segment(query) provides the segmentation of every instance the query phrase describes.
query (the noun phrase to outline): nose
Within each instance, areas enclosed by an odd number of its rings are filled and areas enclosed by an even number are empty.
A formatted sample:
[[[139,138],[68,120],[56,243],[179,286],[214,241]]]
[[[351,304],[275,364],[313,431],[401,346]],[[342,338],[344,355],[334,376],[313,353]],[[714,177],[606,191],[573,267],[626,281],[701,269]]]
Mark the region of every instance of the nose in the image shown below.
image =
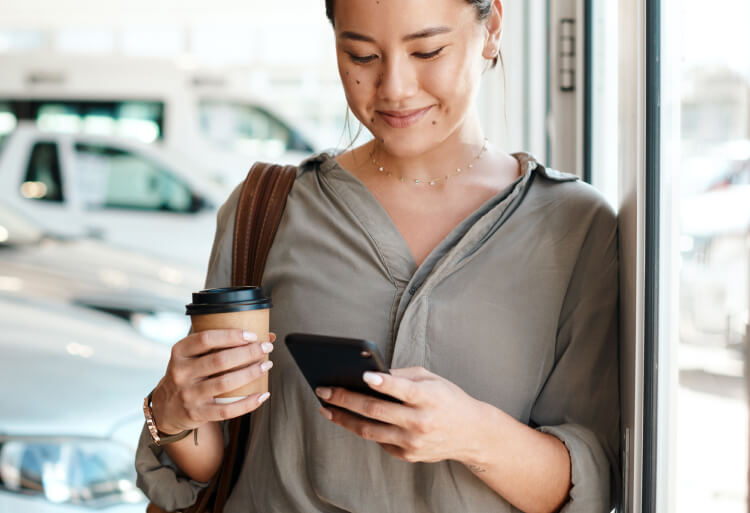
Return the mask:
[[[410,63],[408,57],[395,56],[384,60],[382,71],[377,83],[378,89],[378,94],[383,101],[390,103],[396,103],[409,98],[415,95],[418,89],[418,83],[416,70],[414,65]]]

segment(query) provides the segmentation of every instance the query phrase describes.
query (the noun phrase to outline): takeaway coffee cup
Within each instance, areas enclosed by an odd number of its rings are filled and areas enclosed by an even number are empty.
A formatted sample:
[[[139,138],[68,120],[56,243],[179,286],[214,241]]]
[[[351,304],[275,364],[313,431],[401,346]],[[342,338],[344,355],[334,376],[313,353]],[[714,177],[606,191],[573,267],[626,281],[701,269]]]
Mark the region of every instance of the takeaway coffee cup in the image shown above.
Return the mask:
[[[192,331],[197,332],[216,329],[243,329],[257,334],[259,341],[269,340],[269,316],[272,305],[270,297],[266,297],[260,287],[234,287],[204,290],[192,294],[192,303],[186,306],[186,314],[191,317]],[[244,398],[253,394],[266,392],[268,388],[268,376],[264,375],[258,379],[230,392],[221,395],[215,398],[218,403],[230,403]],[[230,370],[237,369],[243,367],[240,365]]]

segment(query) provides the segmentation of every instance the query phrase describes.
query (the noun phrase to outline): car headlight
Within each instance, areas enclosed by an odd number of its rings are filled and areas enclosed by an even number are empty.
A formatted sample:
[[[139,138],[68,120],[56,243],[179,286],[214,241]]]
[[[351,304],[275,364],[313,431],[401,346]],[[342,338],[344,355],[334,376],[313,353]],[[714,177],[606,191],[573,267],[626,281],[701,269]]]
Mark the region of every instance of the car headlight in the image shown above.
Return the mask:
[[[122,503],[136,503],[146,500],[135,484],[134,454],[132,449],[110,440],[42,437],[0,437],[0,484],[6,490],[27,495],[43,495],[49,502],[81,505],[95,508]]]

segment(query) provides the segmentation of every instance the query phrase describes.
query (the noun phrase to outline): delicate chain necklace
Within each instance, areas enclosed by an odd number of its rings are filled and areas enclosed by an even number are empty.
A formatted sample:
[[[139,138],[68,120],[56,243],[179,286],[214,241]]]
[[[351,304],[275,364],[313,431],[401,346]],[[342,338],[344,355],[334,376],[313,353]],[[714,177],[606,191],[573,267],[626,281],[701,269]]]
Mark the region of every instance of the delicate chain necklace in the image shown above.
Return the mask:
[[[417,179],[407,178],[402,175],[395,175],[379,164],[374,157],[374,148],[370,155],[371,160],[379,172],[388,176],[393,176],[403,183],[412,183],[416,185],[421,185],[426,184],[433,186],[441,182],[447,183],[451,176],[459,176],[465,171],[472,169],[474,164],[480,159],[487,148],[488,139],[485,139],[482,148],[474,158],[469,162],[465,168],[456,168],[455,172],[438,177],[423,179]]]

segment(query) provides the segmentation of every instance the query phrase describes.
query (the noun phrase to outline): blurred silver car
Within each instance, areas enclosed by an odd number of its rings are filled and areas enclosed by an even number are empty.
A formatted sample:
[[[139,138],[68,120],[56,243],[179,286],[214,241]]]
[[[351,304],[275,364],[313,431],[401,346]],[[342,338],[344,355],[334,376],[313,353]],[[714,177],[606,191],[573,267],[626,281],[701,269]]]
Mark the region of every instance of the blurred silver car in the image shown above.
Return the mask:
[[[199,287],[201,275],[190,267],[168,265],[156,259],[113,248],[99,241],[54,238],[46,235],[22,216],[0,207],[0,388],[5,392],[0,400],[0,512],[81,512],[96,509],[109,513],[145,512],[145,498],[135,486],[134,453],[143,420],[141,401],[162,376],[170,355],[170,344],[185,334],[189,325],[183,309],[191,291]]]
[[[25,217],[0,206],[0,294],[54,301],[82,306],[108,313],[126,320],[143,335],[157,341],[172,343],[186,332],[190,322],[184,314],[184,306],[190,299],[191,292],[202,288],[203,275],[196,267],[172,263],[159,258],[117,248],[100,241],[82,238],[61,239],[44,233]]]
[[[0,511],[27,513],[89,511],[93,508],[108,512],[145,512],[145,499],[135,486],[134,451],[143,420],[140,407],[143,396],[160,380],[169,357],[169,347],[149,341],[133,330],[129,323],[107,314],[72,305],[0,296],[2,371],[0,375],[0,386],[4,393],[0,403]]]

